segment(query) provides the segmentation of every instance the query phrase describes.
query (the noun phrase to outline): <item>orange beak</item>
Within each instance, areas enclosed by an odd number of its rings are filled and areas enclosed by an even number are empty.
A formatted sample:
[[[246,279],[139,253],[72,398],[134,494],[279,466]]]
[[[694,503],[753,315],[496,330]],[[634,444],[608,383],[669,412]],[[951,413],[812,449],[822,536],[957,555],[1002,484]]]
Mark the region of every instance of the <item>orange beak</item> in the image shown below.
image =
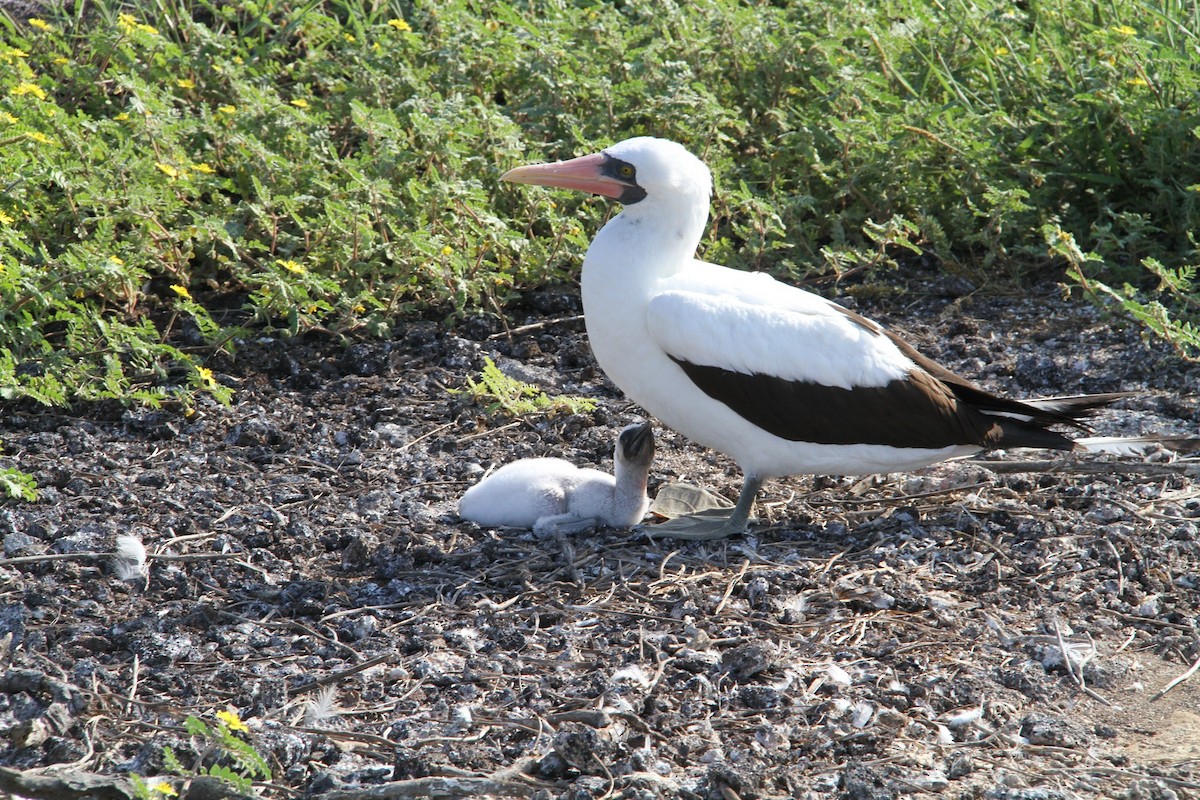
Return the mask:
[[[609,159],[605,154],[600,153],[558,162],[517,167],[508,171],[501,176],[501,180],[517,183],[572,189],[616,199],[620,199],[631,184],[606,174],[604,168]]]

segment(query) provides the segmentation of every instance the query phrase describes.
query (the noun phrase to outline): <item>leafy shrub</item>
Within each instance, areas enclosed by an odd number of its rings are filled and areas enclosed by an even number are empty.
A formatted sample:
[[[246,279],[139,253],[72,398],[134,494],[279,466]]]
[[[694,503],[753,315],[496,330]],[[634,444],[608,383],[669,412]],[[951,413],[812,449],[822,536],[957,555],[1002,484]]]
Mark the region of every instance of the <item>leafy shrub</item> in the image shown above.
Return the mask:
[[[245,328],[324,329],[385,336],[411,314],[497,312],[527,288],[569,278],[610,206],[593,198],[498,186],[501,168],[536,159],[574,155],[630,135],[653,134],[681,140],[713,166],[719,188],[703,250],[713,260],[791,277],[892,264],[907,248],[932,253],[944,267],[981,279],[1021,282],[1066,262],[1047,253],[1042,227],[1056,225],[1097,258],[1095,278],[1152,292],[1151,261],[1169,272],[1195,263],[1200,179],[1200,18],[1185,6],[1063,0],[1023,5],[924,2],[752,4],[631,0],[618,6],[447,2],[416,8],[396,0],[266,0],[238,5],[205,0],[163,0],[130,14],[109,0],[85,17],[60,14],[22,26],[0,24],[0,175],[0,334],[0,396],[54,404],[108,396],[144,403],[189,402],[194,391],[230,396],[204,367],[215,350],[233,351]],[[1187,289],[1164,297],[1164,307],[1195,299]]]

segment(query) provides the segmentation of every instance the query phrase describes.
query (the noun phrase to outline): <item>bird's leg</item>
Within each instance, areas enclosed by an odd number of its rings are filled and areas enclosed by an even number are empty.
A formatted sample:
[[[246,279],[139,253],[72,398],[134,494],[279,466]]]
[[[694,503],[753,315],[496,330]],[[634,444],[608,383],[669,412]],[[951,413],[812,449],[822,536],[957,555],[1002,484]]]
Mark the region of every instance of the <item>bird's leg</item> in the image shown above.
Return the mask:
[[[744,532],[748,527],[750,516],[758,493],[762,485],[762,479],[748,473],[744,478],[743,487],[729,520],[730,524],[737,526],[740,532]]]
[[[563,513],[565,514],[543,516],[536,521],[533,529],[536,534],[541,535],[550,534],[559,536],[564,535],[573,535],[597,527],[600,523],[599,519],[590,517],[582,518],[573,513]]]
[[[660,524],[646,528],[646,532],[653,537],[661,536],[692,540],[714,540],[746,532],[750,521],[750,514],[757,494],[762,484],[762,478],[748,474],[744,478],[743,488],[734,509],[710,509],[670,520]]]

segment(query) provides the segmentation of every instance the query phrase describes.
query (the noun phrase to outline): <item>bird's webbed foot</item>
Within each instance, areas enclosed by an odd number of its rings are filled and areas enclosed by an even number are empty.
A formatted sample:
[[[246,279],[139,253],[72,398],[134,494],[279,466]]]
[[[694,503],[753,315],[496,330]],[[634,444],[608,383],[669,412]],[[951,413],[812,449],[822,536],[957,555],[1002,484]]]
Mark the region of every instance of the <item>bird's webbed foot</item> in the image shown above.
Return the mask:
[[[709,509],[678,517],[656,525],[645,526],[641,529],[652,538],[667,537],[700,541],[714,540],[745,533],[751,520],[744,518],[736,519],[731,508]]]
[[[712,505],[719,499],[704,490],[686,485],[681,485],[686,491],[676,488],[671,489],[674,499],[690,505],[694,510],[660,524],[643,528],[652,538],[659,536],[693,540],[714,540],[745,533],[752,521],[750,513],[763,480],[749,473],[744,479],[743,488],[736,505],[731,508]]]

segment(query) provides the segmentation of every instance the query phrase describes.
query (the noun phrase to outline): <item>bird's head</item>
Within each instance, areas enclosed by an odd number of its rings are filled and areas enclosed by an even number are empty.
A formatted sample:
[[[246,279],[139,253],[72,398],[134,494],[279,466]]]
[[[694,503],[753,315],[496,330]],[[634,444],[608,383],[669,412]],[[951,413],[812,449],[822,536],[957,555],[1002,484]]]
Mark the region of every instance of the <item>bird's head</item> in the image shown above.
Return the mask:
[[[706,203],[712,191],[711,173],[701,161],[681,145],[672,141],[650,137],[637,137],[622,141],[598,153],[565,161],[519,167],[508,171],[501,178],[507,181],[580,190],[616,199],[627,206],[647,200],[669,202],[680,197],[691,199],[701,196]]]
[[[644,422],[625,427],[618,436],[618,441],[615,450],[615,460],[629,464],[636,464],[648,467],[653,459],[655,452],[655,442],[650,422]]]

